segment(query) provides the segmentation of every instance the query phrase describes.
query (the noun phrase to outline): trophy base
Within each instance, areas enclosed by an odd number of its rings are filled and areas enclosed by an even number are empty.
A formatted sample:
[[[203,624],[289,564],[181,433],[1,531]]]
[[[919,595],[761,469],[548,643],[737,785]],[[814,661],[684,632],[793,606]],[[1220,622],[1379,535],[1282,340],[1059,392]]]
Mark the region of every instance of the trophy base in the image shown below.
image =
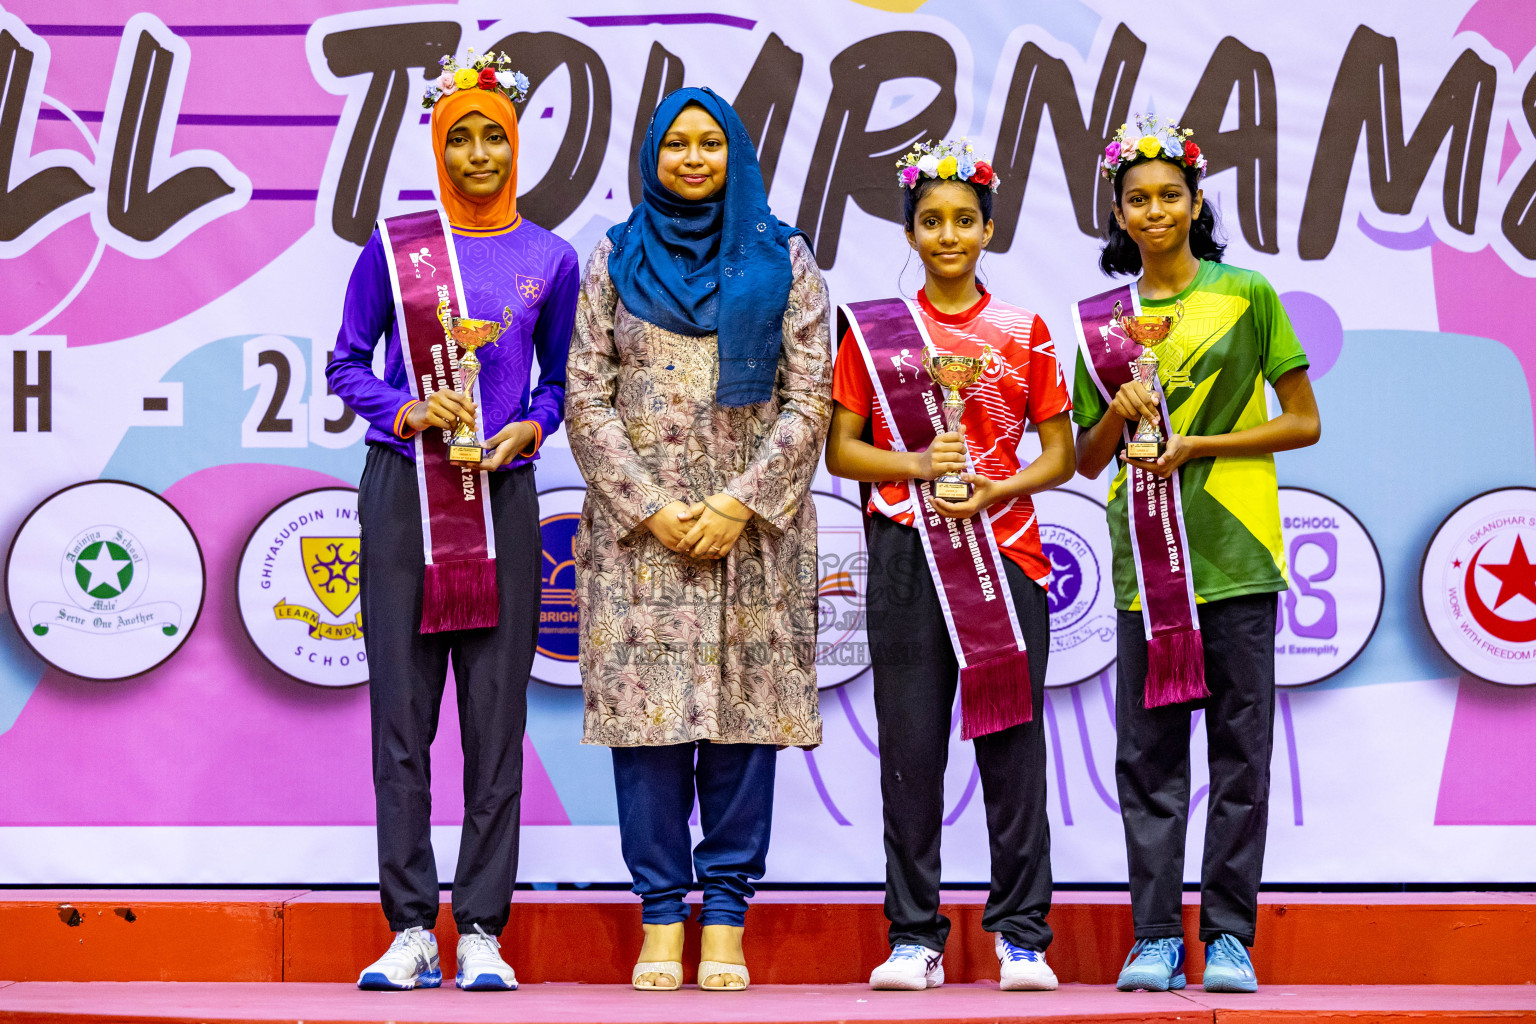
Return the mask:
[[[950,502],[963,502],[969,500],[972,492],[970,483],[960,480],[949,480],[939,479],[934,482],[932,490],[935,497]]]
[[[449,462],[478,465],[484,458],[484,449],[477,445],[471,444],[466,445],[456,444],[450,444],[448,451]]]
[[[1154,460],[1164,454],[1166,450],[1166,441],[1138,441],[1132,440],[1126,444],[1126,457],[1133,459],[1149,461]]]

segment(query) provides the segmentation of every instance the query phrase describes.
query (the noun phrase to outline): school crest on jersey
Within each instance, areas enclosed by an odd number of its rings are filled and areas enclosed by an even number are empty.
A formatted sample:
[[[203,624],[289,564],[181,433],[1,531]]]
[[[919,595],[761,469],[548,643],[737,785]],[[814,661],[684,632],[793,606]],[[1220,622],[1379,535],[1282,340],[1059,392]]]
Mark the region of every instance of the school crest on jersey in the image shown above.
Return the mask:
[[[514,274],[514,286],[518,295],[527,307],[531,308],[544,296],[547,286],[545,279],[530,277],[520,274]]]

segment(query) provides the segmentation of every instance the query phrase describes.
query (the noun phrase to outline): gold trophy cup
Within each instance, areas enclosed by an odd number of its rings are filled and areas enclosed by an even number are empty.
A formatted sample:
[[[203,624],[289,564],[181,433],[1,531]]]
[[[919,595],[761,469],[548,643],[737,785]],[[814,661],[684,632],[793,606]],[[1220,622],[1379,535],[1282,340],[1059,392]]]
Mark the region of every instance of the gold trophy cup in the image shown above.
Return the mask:
[[[439,303],[438,316],[444,328],[445,338],[457,344],[464,351],[458,362],[462,377],[460,391],[468,398],[472,396],[472,389],[481,369],[481,363],[475,350],[486,344],[495,344],[503,328],[499,322],[449,315],[447,300]],[[448,457],[451,462],[477,466],[485,456],[477,428],[460,419],[454,429],[449,444]]]
[[[993,352],[990,346],[983,346],[982,356],[968,357],[956,356],[928,349],[923,356],[923,364],[930,378],[944,390],[943,416],[946,429],[951,432],[960,431],[965,405],[959,390],[975,383],[993,360]],[[972,486],[957,473],[947,473],[933,480],[933,495],[946,501],[963,502],[971,498]]]
[[[1166,338],[1182,319],[1184,313],[1182,302],[1175,303],[1174,315],[1151,315],[1123,316],[1121,304],[1117,301],[1114,312],[1114,320],[1131,340],[1144,346],[1139,358],[1130,364],[1132,375],[1156,398],[1161,394],[1158,374],[1159,360],[1152,347]],[[1154,460],[1165,452],[1167,443],[1159,422],[1142,417],[1126,446],[1126,456],[1133,459]]]

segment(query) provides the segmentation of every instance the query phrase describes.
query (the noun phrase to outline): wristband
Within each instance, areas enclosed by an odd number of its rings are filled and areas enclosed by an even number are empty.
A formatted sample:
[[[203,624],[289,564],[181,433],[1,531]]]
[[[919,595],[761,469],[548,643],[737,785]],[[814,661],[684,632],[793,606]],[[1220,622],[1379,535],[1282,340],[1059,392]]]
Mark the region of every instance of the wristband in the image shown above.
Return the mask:
[[[723,512],[716,508],[705,499],[702,501],[708,509],[716,515],[729,520],[742,523],[747,523],[751,521],[750,517],[744,518],[731,515]]]

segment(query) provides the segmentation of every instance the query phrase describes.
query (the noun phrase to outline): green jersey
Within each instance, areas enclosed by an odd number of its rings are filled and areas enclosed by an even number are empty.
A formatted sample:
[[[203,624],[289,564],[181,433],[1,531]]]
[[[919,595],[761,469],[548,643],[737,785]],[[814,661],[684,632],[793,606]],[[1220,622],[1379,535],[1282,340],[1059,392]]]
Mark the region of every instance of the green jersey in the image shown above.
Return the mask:
[[[1272,383],[1289,370],[1310,365],[1273,287],[1257,272],[1204,261],[1193,281],[1177,297],[1142,301],[1143,312],[1173,314],[1175,303],[1183,302],[1183,316],[1166,339],[1154,347],[1173,432],[1183,435],[1218,435],[1251,428],[1268,420],[1265,380]],[[1183,512],[1197,603],[1288,588],[1278,505],[1278,487],[1272,455],[1191,459],[1179,471]],[[1110,487],[1108,509],[1117,609],[1140,610],[1126,504],[1126,469],[1122,463]],[[1091,427],[1105,415],[1107,404],[1095,385],[1080,350],[1076,367],[1072,417],[1083,428]]]

